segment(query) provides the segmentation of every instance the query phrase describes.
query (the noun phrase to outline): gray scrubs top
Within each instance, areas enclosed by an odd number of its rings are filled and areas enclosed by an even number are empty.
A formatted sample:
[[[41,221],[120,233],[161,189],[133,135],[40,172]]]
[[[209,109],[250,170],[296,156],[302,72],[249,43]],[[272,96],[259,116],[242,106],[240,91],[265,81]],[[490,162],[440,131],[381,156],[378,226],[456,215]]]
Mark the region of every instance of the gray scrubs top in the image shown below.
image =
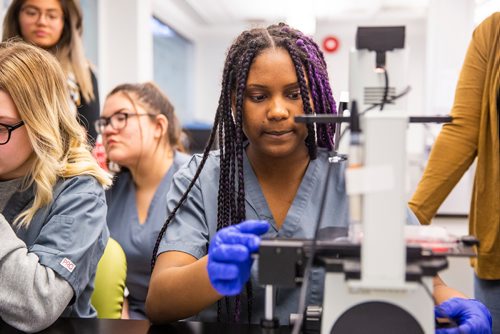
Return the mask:
[[[189,161],[189,156],[179,152],[175,152],[173,163],[163,178],[155,193],[150,205],[147,217],[143,225],[139,223],[136,201],[136,191],[134,182],[129,171],[119,173],[112,188],[106,191],[108,210],[107,221],[111,236],[122,246],[127,258],[127,272],[126,285],[129,291],[128,301],[129,305],[129,316],[133,319],[146,319],[145,310],[145,301],[148,289],[151,271],[151,259],[158,234],[166,219],[166,195],[170,187],[174,173],[185,163]]]
[[[90,302],[94,287],[94,281],[97,265],[104,251],[109,235],[106,225],[106,202],[103,188],[93,176],[76,176],[58,182],[54,188],[52,202],[43,208],[37,211],[30,223],[28,228],[14,228],[16,235],[27,244],[28,252],[34,253],[38,256],[40,264],[50,268],[70,284],[74,292],[74,297],[61,316],[66,317],[79,317],[84,318],[95,317],[96,313]],[[16,216],[31,205],[34,197],[32,187],[26,191],[14,193],[2,213],[11,225]]]
[[[286,238],[313,238],[315,222],[321,222],[320,238],[327,237],[332,227],[344,227],[347,231],[348,213],[348,201],[345,189],[344,171],[346,163],[330,164],[327,159],[329,154],[324,150],[319,150],[317,159],[311,160],[283,224],[279,231],[274,220],[256,177],[245,154],[244,159],[244,173],[246,209],[246,219],[258,219],[270,221],[271,227],[264,237],[269,238],[279,237]],[[190,254],[198,259],[206,255],[210,240],[216,232],[217,222],[217,199],[219,179],[219,151],[213,151],[209,156],[197,182],[189,194],[187,199],[169,226],[159,248],[159,253],[170,251],[180,251]],[[172,210],[188,186],[201,160],[201,155],[195,155],[188,164],[175,175],[168,197],[168,211]],[[299,289],[287,289],[279,288],[276,294],[276,315],[282,324],[288,324],[290,313],[297,313]],[[264,289],[256,283],[256,262],[252,269],[253,293],[252,322],[259,322],[264,314]],[[324,270],[315,268],[311,276],[307,304],[322,304]],[[208,321],[217,321],[217,309],[216,304],[198,314],[191,320]],[[241,319],[245,322],[247,311],[247,298],[242,295],[241,306]],[[324,212],[320,212],[320,205],[325,200]],[[225,307],[223,307],[223,316],[225,319]]]

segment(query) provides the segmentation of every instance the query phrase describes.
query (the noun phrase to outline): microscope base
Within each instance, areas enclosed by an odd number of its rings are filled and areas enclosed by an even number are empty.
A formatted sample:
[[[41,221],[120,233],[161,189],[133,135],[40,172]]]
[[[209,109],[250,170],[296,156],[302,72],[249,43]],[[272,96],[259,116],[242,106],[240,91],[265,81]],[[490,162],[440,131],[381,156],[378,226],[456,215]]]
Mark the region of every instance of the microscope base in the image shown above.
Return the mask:
[[[428,287],[427,291],[420,283],[409,283],[407,291],[403,291],[399,288],[395,290],[385,289],[366,289],[352,288],[346,279],[344,273],[335,273],[327,272],[325,279],[325,290],[321,328],[321,334],[332,333],[338,334],[347,333],[353,334],[358,333],[434,333],[434,302],[428,291],[432,292],[432,277],[422,277],[423,283]]]

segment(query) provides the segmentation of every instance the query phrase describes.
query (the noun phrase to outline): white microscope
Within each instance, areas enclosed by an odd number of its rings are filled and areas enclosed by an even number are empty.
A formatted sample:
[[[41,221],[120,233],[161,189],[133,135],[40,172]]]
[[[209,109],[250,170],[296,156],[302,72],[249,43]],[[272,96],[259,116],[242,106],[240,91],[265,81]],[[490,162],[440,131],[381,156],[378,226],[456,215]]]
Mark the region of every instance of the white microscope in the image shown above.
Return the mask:
[[[303,283],[309,269],[307,265],[323,266],[326,272],[325,276],[323,305],[311,305],[299,314],[303,332],[327,334],[384,333],[435,333],[435,324],[433,290],[433,277],[448,266],[447,256],[474,256],[473,246],[477,245],[476,240],[470,237],[459,239],[444,234],[434,228],[423,226],[407,226],[406,179],[406,131],[410,122],[438,122],[449,121],[450,117],[409,117],[404,109],[397,109],[395,89],[389,86],[385,63],[385,52],[394,49],[402,49],[404,45],[404,27],[378,27],[373,30],[366,28],[358,31],[356,44],[358,49],[351,54],[351,78],[361,78],[359,61],[365,61],[369,57],[374,61],[379,72],[375,77],[375,86],[382,89],[352,87],[350,116],[300,116],[295,119],[301,122],[349,122],[351,133],[350,148],[348,156],[349,167],[346,174],[347,191],[349,195],[351,223],[348,241],[330,242],[311,240],[262,240],[259,252],[259,282],[266,286],[266,318],[263,323],[271,324],[273,317],[273,302],[272,295],[274,286],[297,286]],[[360,105],[367,109],[371,106],[382,106],[383,111],[376,111],[358,114],[357,109]],[[370,102],[374,93],[379,95],[378,104]],[[402,50],[398,50],[403,60],[407,57]]]

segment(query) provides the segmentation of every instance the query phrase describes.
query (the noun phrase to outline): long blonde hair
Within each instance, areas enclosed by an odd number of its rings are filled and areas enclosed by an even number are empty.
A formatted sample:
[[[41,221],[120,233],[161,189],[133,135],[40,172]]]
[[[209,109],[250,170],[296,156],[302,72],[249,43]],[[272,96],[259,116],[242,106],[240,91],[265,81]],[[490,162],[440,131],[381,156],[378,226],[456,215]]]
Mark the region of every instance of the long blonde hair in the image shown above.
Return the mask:
[[[26,128],[33,150],[32,163],[30,171],[25,177],[25,185],[30,186],[34,184],[35,195],[33,205],[22,213],[16,218],[15,223],[27,227],[37,210],[50,203],[53,198],[53,188],[59,178],[68,178],[80,175],[90,175],[96,178],[100,184],[106,188],[111,185],[111,176],[99,167],[96,161],[92,156],[86,141],[85,131],[80,125],[72,112],[63,72],[57,60],[49,53],[37,47],[21,42],[5,42],[0,44],[0,89],[10,95]]]
[[[61,37],[57,44],[49,51],[55,55],[67,76],[71,73],[73,73],[84,98],[88,102],[95,99],[90,71],[90,65],[88,61],[85,57],[82,39],[82,12],[79,0],[59,0],[63,11],[64,19],[64,25]],[[19,21],[19,13],[25,0],[13,0],[5,15],[3,25],[3,33],[2,40],[6,41],[11,38],[18,37],[22,38]]]

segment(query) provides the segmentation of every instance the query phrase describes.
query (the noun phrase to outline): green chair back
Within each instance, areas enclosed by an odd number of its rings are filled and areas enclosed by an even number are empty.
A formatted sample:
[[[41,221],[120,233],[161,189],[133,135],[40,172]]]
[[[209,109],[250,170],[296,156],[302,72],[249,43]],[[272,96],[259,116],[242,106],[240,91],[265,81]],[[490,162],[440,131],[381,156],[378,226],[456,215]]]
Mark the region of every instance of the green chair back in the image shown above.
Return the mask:
[[[99,261],[96,273],[94,291],[91,298],[91,302],[97,312],[99,318],[120,319],[123,305],[124,297],[125,282],[127,270],[127,265],[125,253],[119,243],[110,237],[103,255]]]

